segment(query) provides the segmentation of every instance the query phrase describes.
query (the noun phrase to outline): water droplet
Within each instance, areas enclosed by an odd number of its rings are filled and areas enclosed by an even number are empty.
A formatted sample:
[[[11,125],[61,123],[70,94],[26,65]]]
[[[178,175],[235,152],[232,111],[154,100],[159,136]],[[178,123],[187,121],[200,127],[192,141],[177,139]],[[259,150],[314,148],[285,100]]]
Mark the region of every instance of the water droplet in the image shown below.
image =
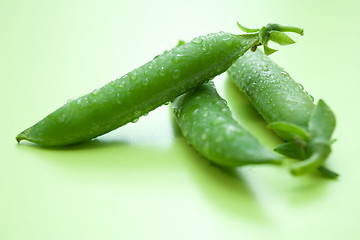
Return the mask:
[[[290,76],[288,72],[284,71],[282,71],[281,74],[282,76],[290,78]]]
[[[313,103],[314,101],[314,97],[311,95],[309,95],[310,98]]]
[[[118,89],[119,87],[120,89],[124,87],[125,85],[124,81],[120,81],[118,85]]]
[[[136,80],[137,78],[137,73],[135,72],[133,72],[130,77],[131,80]]]
[[[93,90],[91,94],[95,96],[100,92],[100,89],[97,89]]]
[[[298,83],[298,87],[299,86],[301,90],[304,90],[304,86],[302,84]]]
[[[220,106],[221,107],[226,106],[227,105],[227,101],[225,99],[221,99],[216,101],[216,105]]]
[[[121,93],[117,93],[116,96],[116,102],[117,104],[121,104],[122,102],[121,94],[122,95]]]
[[[175,55],[174,55],[172,59],[173,63],[177,63],[176,64],[180,62],[181,60],[185,58],[185,56],[181,54],[177,54]]]
[[[136,118],[130,122],[135,123],[139,120],[139,119],[140,118]]]
[[[216,126],[217,125],[222,124],[226,122],[226,119],[223,117],[220,116],[216,118],[212,123],[212,125]]]
[[[231,36],[227,34],[223,36],[225,37],[221,38],[225,41],[226,41],[230,40]]]
[[[229,40],[231,40],[231,36],[229,35],[225,35],[222,39],[225,43],[229,45],[229,43],[230,45],[232,41]]]
[[[174,79],[178,79],[180,77],[181,73],[181,71],[179,70],[174,70],[173,74],[172,75]]]
[[[203,39],[200,37],[196,37],[198,38],[194,38],[191,42],[197,44],[199,44],[203,42]]]
[[[165,73],[165,68],[162,66],[159,70],[158,72],[160,76],[165,76],[166,72]]]
[[[146,76],[144,80],[143,78],[143,82],[146,87],[149,83],[149,78],[147,77]]]
[[[66,116],[67,115],[63,114],[58,118],[59,123],[64,123],[66,118]]]

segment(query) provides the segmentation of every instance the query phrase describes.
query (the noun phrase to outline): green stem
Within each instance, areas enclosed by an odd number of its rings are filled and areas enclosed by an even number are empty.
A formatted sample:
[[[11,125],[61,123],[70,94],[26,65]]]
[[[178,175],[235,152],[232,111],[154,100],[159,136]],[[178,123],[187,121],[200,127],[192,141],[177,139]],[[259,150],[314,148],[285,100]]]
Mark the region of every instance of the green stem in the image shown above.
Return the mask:
[[[323,158],[320,154],[316,153],[315,153],[307,159],[303,161],[296,163],[291,169],[291,173],[296,176],[299,176],[307,174],[310,172],[314,171],[316,169],[320,166],[321,166],[323,162]]]
[[[303,35],[304,30],[301,28],[296,27],[292,26],[285,26],[278,24],[271,23],[266,25],[266,26],[259,28],[249,28],[245,27],[238,23],[237,22],[238,27],[243,31],[246,33],[258,34],[259,38],[259,45],[263,45],[264,47],[264,51],[266,55],[269,55],[275,52],[276,50],[269,47],[268,46],[268,42],[272,40],[270,36],[270,33],[279,32],[290,32],[297,33],[301,35]],[[284,33],[284,34],[273,36],[274,41],[282,45],[288,45],[296,42],[294,41]],[[252,50],[256,50],[256,46],[252,49]]]
[[[269,32],[271,31],[288,32],[299,33],[297,34],[303,35],[304,33],[304,29],[298,27],[290,26],[285,26],[280,24],[270,23],[266,26],[266,28]]]

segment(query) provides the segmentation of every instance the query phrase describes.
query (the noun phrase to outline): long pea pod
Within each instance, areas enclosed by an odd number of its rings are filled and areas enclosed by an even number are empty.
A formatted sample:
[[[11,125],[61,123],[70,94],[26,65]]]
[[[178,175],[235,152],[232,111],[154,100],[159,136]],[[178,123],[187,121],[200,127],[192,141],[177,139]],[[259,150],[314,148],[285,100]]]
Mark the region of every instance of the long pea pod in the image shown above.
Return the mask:
[[[247,34],[239,35],[221,32],[195,38],[190,42],[184,44],[162,54],[140,67],[98,89],[77,99],[68,102],[32,126],[17,135],[16,141],[26,140],[44,146],[61,146],[79,143],[102,135],[136,119],[154,109],[174,99],[184,93],[224,72],[242,55],[250,49],[254,49],[260,45],[266,46],[269,41],[274,40],[278,42],[278,38],[274,37],[274,32],[288,31],[302,34],[302,28],[288,27],[276,24],[270,24],[266,26]]]
[[[207,159],[220,166],[235,167],[250,164],[277,164],[281,163],[281,157],[265,147],[248,131],[234,119],[226,101],[218,95],[213,83],[211,82],[203,84],[198,87],[179,97],[173,102],[172,106],[176,121],[183,135],[189,144],[193,146],[195,150]]]
[[[292,175],[304,175],[317,169],[324,177],[335,178],[338,174],[324,167],[325,161],[331,153],[331,145],[333,141],[331,137],[335,128],[336,122],[334,114],[324,101],[320,99],[316,105],[311,95],[305,92],[302,86],[291,78],[289,74],[280,67],[262,52],[258,51],[245,54],[235,62],[235,64],[228,69],[228,73],[235,84],[248,98],[254,107],[276,133],[286,141],[275,149],[278,152],[291,158],[302,160],[294,165],[291,169]]]

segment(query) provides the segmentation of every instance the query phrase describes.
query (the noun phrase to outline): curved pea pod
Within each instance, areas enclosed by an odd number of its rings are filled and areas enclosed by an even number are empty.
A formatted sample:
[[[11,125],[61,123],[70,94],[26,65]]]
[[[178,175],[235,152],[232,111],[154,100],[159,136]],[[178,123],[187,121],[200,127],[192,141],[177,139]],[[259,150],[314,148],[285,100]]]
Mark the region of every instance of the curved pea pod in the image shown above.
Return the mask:
[[[102,87],[86,95],[67,103],[44,118],[33,126],[20,133],[16,138],[18,142],[24,139],[44,146],[62,146],[82,142],[104,134],[128,123],[156,108],[174,99],[184,93],[224,72],[242,55],[250,49],[262,44],[266,45],[270,38],[270,32],[281,31],[274,28],[277,24],[272,24],[255,33],[239,35],[221,32],[198,37],[189,42],[176,47],[156,57],[151,61]],[[301,32],[297,27],[293,31]]]
[[[257,51],[246,54],[237,60],[235,64],[228,69],[228,73],[235,84],[247,97],[254,107],[269,125],[269,127],[287,142],[277,147],[275,150],[288,157],[298,159],[302,161],[294,165],[291,170],[292,174],[297,175],[303,175],[318,169],[323,176],[331,178],[338,176],[338,174],[329,170],[323,166],[331,151],[331,145],[333,141],[331,137],[335,128],[336,122],[334,114],[324,101],[320,99],[317,104],[314,104],[313,97],[304,91],[303,86],[293,80],[287,72],[275,63],[261,51]]]
[[[279,164],[281,161],[280,157],[272,151],[261,145],[259,141],[233,118],[230,110],[225,100],[219,96],[212,82],[200,86],[193,90],[179,97],[173,102],[172,106],[176,121],[183,135],[187,140],[189,144],[193,146],[196,151],[209,160],[218,165],[232,167],[250,164]]]

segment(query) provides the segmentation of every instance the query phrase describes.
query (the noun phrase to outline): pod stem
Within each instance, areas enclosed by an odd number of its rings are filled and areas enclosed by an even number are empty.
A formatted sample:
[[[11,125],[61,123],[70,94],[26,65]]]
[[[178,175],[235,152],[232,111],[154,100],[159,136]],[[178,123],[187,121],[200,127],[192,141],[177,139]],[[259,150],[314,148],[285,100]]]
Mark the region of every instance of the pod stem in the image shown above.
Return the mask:
[[[307,174],[315,170],[322,165],[324,161],[324,157],[321,154],[315,153],[307,159],[303,161],[296,163],[291,169],[291,173],[296,176],[306,175]]]
[[[268,47],[268,41],[272,41],[281,45],[287,45],[295,43],[295,41],[293,40],[286,34],[283,32],[289,32],[296,33],[302,35],[304,34],[304,30],[302,28],[291,26],[286,26],[278,24],[272,23],[270,23],[265,26],[261,28],[249,28],[245,27],[238,23],[237,22],[238,27],[243,31],[246,33],[250,33],[252,34],[257,33],[259,38],[259,44],[252,48],[253,51],[256,50],[256,47],[262,45],[264,46],[264,54],[269,55],[277,51],[277,50]]]
[[[316,170],[318,170],[321,175],[328,178],[335,178],[339,175],[338,174],[334,172],[323,166],[324,163],[327,158],[330,154],[331,150],[331,143],[326,143],[324,142],[320,143],[315,141],[311,147],[313,147],[313,149],[316,149],[310,157],[302,161],[295,164],[294,165],[291,169],[291,173],[296,176],[299,176],[307,174]]]
[[[304,29],[297,27],[292,26],[288,26],[277,24],[271,23],[266,26],[271,32],[273,30],[283,32],[291,32],[296,33],[302,35],[304,35]]]

